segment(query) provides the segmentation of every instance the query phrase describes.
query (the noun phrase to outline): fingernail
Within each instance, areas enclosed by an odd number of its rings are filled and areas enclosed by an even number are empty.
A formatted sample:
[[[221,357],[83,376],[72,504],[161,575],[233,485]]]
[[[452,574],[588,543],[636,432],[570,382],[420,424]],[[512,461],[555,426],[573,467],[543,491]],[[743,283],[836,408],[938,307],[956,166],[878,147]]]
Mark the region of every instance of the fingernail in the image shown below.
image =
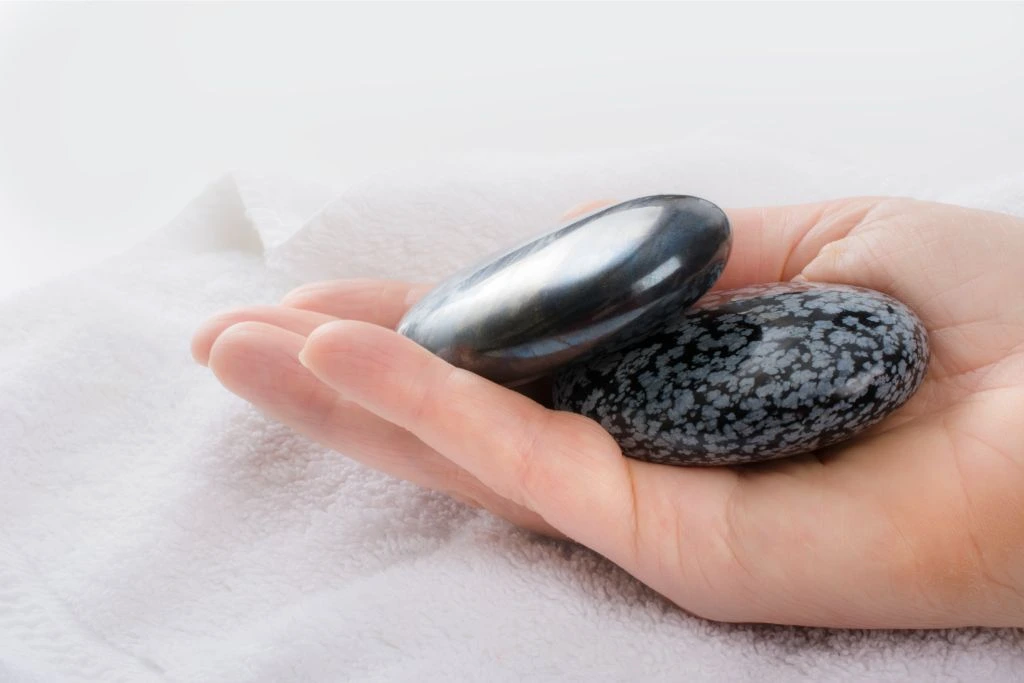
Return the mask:
[[[302,348],[297,356],[298,362],[304,367],[308,369],[313,370],[309,353],[309,348],[316,338],[320,335],[324,334],[324,329],[339,321],[331,321],[319,325],[312,330],[307,337]]]
[[[311,366],[311,361],[308,350],[309,340],[308,338],[306,344],[297,355],[297,359],[299,363],[316,377],[322,380],[317,373]],[[331,387],[341,400],[345,401],[354,402],[343,389],[332,383]]]

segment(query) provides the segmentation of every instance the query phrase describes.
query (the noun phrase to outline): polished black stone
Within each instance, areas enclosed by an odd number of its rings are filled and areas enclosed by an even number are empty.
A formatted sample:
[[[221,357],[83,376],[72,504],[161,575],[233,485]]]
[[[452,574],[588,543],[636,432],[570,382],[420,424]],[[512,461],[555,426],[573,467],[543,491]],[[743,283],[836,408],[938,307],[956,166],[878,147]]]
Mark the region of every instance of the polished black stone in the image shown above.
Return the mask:
[[[902,303],[875,291],[840,285],[780,283],[710,294],[689,311],[642,340],[618,351],[569,366],[556,373],[553,391],[554,408],[581,413],[599,422],[619,443],[625,455],[650,462],[683,465],[725,465],[767,460],[811,451],[846,440],[882,420],[911,397],[925,376],[929,355],[925,330],[919,319]]]
[[[455,365],[510,386],[549,373],[566,363],[586,356],[598,347],[608,350],[629,342],[662,323],[666,316],[690,305],[709,289],[723,270],[731,246],[729,221],[720,207],[700,198],[678,195],[657,195],[635,199],[600,210],[455,275],[438,285],[406,313],[397,329],[401,333]]]

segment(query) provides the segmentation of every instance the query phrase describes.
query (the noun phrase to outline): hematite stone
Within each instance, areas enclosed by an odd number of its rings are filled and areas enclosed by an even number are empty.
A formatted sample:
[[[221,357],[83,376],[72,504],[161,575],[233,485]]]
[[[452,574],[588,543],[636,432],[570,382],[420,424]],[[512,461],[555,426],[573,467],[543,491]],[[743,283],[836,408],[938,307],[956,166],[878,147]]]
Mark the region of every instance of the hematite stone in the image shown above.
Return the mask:
[[[607,350],[619,347],[663,323],[666,316],[691,305],[710,288],[723,270],[732,243],[728,218],[718,206],[700,198],[678,195],[657,195],[630,200],[593,213],[448,278],[408,310],[396,330],[451,363],[498,382],[516,384],[547,374],[566,363],[585,357],[597,347]]]
[[[554,408],[580,413],[598,421],[618,442],[627,456],[657,463],[684,465],[725,465],[767,460],[812,451],[850,438],[881,420],[912,397],[925,375],[929,354],[925,329],[918,318],[903,304],[878,292],[849,286],[796,283],[781,283],[713,293],[646,338],[616,352],[564,368],[556,375],[553,390]]]

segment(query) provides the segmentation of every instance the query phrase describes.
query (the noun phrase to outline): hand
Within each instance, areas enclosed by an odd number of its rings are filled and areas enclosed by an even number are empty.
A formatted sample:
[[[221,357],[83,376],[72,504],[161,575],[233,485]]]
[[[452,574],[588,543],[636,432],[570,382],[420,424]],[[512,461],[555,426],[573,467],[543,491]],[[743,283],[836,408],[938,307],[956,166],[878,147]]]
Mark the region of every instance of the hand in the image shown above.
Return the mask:
[[[1024,221],[998,214],[902,199],[859,198],[802,206],[728,211],[734,230],[733,255],[716,289],[794,278],[859,285],[888,293],[915,309],[929,329],[933,357],[925,383],[909,403],[862,438],[804,457],[740,468],[688,469],[627,460],[599,424],[578,415],[554,411],[524,395],[451,366],[391,330],[404,311],[427,287],[395,282],[345,281],[308,285],[289,294],[280,306],[244,309],[213,318],[196,334],[192,352],[230,389],[273,418],[367,465],[487,509],[513,523],[553,537],[572,539],[602,554],[688,611],[715,620],[865,628],[944,627],[967,625],[1024,626]]]

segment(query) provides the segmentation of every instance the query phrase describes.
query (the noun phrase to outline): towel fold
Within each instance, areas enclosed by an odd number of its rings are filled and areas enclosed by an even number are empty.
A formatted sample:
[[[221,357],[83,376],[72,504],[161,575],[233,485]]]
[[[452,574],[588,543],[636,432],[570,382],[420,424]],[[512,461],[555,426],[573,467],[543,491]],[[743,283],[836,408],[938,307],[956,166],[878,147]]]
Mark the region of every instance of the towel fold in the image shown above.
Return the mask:
[[[854,194],[902,194],[1024,214],[1024,173],[963,187],[918,187],[910,178],[875,178],[788,151],[755,148],[742,142],[694,139],[650,149],[608,150],[588,156],[553,158],[484,153],[396,169],[340,191],[251,174],[233,174],[213,184],[167,226],[124,254],[0,302],[0,651],[1,681],[682,680],[726,681],[819,680],[1024,681],[1024,631],[976,629],[927,632],[874,632],[714,624],[687,615],[599,556],[581,547],[534,537],[480,511],[372,471],[266,420],[190,360],[189,335],[205,317],[225,307],[272,302],[302,281],[361,276],[434,280],[492,251],[554,226],[563,211],[582,201],[669,192],[702,195],[724,206],[791,203]]]

